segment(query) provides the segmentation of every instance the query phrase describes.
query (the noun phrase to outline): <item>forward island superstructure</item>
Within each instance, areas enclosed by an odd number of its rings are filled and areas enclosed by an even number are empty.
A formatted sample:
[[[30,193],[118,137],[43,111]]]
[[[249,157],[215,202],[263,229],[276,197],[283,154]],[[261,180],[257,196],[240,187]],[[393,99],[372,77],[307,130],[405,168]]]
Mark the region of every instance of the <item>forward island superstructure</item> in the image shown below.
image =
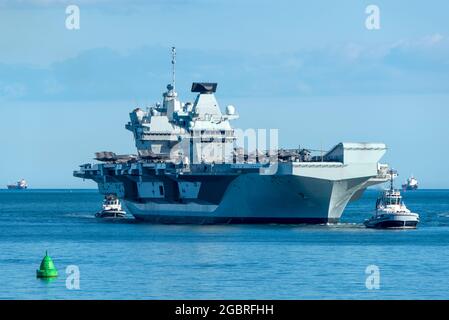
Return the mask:
[[[231,126],[231,121],[238,118],[235,108],[229,105],[223,114],[215,97],[217,83],[193,83],[191,91],[197,94],[194,102],[180,103],[173,80],[163,95],[163,101],[145,110],[136,107],[130,114],[130,120],[125,127],[134,134],[137,155],[117,155],[111,152],[98,152],[95,157],[101,163],[81,165],[79,170],[74,172],[74,176],[95,181],[100,192],[105,195],[112,194],[120,198],[130,213],[137,219],[158,223],[328,223],[338,222],[348,202],[358,199],[367,187],[388,181],[388,166],[378,163],[386,151],[384,143],[339,143],[332,150],[314,157],[309,150],[299,148],[294,150],[275,149],[248,151],[243,150],[236,145],[237,137],[236,129]]]

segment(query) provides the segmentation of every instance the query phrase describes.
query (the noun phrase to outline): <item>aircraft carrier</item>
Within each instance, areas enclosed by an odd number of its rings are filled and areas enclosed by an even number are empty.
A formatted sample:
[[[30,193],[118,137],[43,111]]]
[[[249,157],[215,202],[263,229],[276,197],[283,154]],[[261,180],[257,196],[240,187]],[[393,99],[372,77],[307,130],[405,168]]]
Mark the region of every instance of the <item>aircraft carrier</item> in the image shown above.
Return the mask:
[[[120,198],[128,211],[137,219],[157,223],[185,223],[204,224],[227,223],[337,223],[349,201],[357,200],[368,187],[388,181],[388,166],[378,163],[388,148],[382,143],[338,143],[329,151],[315,156],[311,150],[298,148],[288,150],[277,148],[246,150],[237,145],[237,130],[231,126],[231,121],[238,118],[235,108],[228,105],[223,113],[215,97],[217,83],[193,83],[191,90],[196,96],[194,102],[181,103],[175,88],[175,52],[173,47],[173,78],[163,95],[162,103],[158,103],[146,109],[136,108],[129,114],[130,119],[125,128],[132,132],[137,150],[136,155],[118,155],[112,152],[96,152],[97,163],[81,165],[79,170],[73,172],[75,177],[94,180],[98,185],[99,192],[105,195],[111,194]]]

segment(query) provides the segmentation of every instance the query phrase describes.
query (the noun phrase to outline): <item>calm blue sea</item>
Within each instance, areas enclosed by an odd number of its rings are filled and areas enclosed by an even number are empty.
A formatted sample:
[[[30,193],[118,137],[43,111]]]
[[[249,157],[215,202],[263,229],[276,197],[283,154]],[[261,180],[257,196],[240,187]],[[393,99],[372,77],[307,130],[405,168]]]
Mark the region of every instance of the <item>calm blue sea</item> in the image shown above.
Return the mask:
[[[407,207],[421,214],[421,223],[417,230],[399,231],[368,230],[360,223],[372,214],[377,194],[369,190],[361,200],[350,205],[344,214],[342,224],[329,226],[273,225],[170,226],[138,223],[131,219],[113,222],[94,218],[94,214],[101,206],[102,197],[95,190],[39,190],[13,191],[1,190],[0,198],[0,299],[272,299],[384,299],[449,299],[449,190],[421,190],[404,194]],[[47,249],[60,273],[59,278],[51,282],[36,279],[35,273]],[[77,265],[80,271],[80,290],[66,289],[66,268],[70,265]],[[377,265],[380,272],[380,289],[368,290],[365,284],[367,276],[365,269],[370,265]]]

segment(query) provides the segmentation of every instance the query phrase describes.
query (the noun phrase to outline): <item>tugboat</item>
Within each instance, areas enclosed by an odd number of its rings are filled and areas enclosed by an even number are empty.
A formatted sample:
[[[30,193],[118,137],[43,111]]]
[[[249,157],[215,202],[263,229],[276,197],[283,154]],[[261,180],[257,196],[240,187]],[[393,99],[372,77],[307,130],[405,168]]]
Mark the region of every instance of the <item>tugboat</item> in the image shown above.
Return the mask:
[[[126,216],[126,212],[123,210],[120,202],[118,198],[114,195],[106,195],[103,202],[102,210],[98,212],[94,215],[98,218],[123,218]]]
[[[27,184],[26,180],[22,179],[15,184],[11,184],[7,185],[7,189],[14,190],[21,190],[26,189],[28,188],[28,184]]]
[[[415,229],[419,221],[419,215],[410,211],[405,205],[399,190],[395,190],[393,180],[396,173],[393,169],[389,171],[390,177],[390,189],[383,191],[376,203],[376,211],[374,216],[369,219],[365,220],[364,224],[367,228],[390,229]]]
[[[404,191],[408,191],[417,190],[418,188],[418,182],[416,178],[415,179],[413,175],[411,177],[407,179],[406,183],[403,184],[402,187]]]

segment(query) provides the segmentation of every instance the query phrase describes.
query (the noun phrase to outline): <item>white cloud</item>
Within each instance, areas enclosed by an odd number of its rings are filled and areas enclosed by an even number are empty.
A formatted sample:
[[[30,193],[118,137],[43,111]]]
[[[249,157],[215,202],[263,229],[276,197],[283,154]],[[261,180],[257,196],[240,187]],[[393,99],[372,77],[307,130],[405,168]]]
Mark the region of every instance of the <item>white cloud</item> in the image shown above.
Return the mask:
[[[296,87],[299,92],[303,94],[308,94],[312,93],[312,89],[310,85],[309,85],[303,81],[300,81],[296,83]]]
[[[20,83],[13,83],[11,84],[7,84],[0,87],[0,96],[1,98],[12,99],[20,98],[26,95],[26,86]]]
[[[446,42],[447,38],[439,33],[433,33],[435,34],[427,35],[422,37],[411,39],[402,39],[393,43],[390,47],[393,48],[402,48],[406,49],[413,48],[427,48],[432,47],[438,44],[443,44]]]
[[[428,38],[428,43],[432,45],[439,43],[444,39],[444,35],[443,37],[442,35],[437,33],[438,34],[434,34],[429,37]]]
[[[351,61],[356,60],[362,55],[364,50],[363,46],[354,43],[350,43],[343,48],[343,56]]]

